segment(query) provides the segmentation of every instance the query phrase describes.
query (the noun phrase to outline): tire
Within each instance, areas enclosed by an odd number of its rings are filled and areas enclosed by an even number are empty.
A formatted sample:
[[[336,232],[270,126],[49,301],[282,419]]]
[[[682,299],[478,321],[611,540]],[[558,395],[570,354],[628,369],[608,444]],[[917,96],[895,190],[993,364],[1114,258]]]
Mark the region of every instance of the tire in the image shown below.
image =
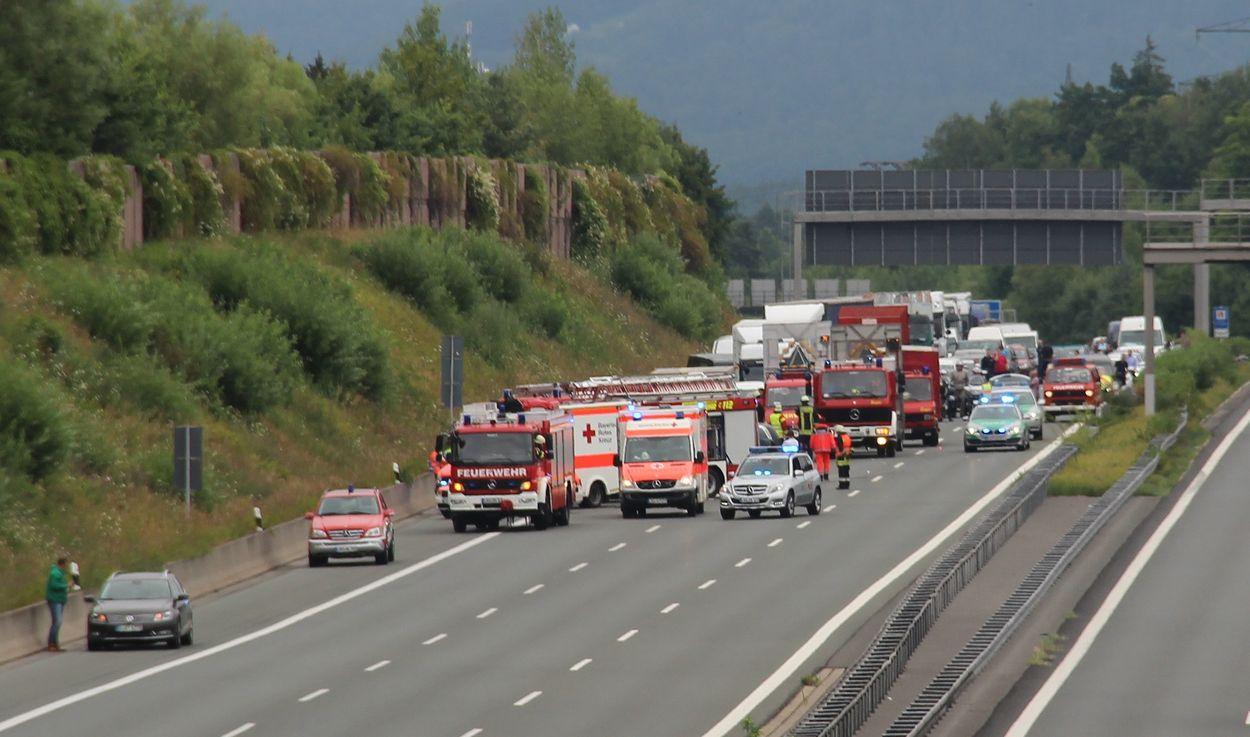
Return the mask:
[[[647,517],[648,512],[648,508],[645,504],[640,506],[636,507],[636,514],[638,518],[643,518]]]
[[[637,517],[637,510],[632,505],[622,502],[620,509],[623,518],[630,519]]]
[[[181,635],[176,635],[168,641],[168,648],[176,650],[181,648],[183,644]]]
[[[894,458],[899,450],[895,443],[891,442],[887,443],[885,455],[889,458]]]
[[[602,482],[597,481],[592,484],[588,497],[583,501],[582,506],[588,508],[598,508],[602,505],[606,497],[606,489]]]
[[[328,562],[325,558],[308,554],[308,566],[311,568],[323,567]]]
[[[793,492],[791,492],[786,496],[785,506],[780,511],[780,516],[783,518],[790,518],[794,516],[795,506],[795,498]]]
[[[566,505],[560,510],[553,514],[553,520],[556,526],[564,527],[569,525],[571,520],[571,512],[572,504],[566,502]]]
[[[816,516],[821,513],[822,493],[820,487],[817,487],[814,492],[811,502],[806,507],[807,513],[812,516]]]
[[[388,561],[392,563],[395,559],[395,544],[393,538],[387,550]]]
[[[1032,433],[1032,438],[1035,440],[1043,440],[1044,433],[1044,429],[1039,429],[1034,433]]]
[[[691,500],[687,503],[686,508],[687,516],[692,517],[697,516],[702,505],[702,503],[698,501],[698,495],[697,491],[692,493]]]
[[[926,435],[923,439],[923,445],[931,447],[939,445],[939,436],[936,431]]]
[[[735,519],[736,515],[736,510],[730,509],[720,509],[720,515],[723,520],[731,520]]]
[[[965,443],[964,446],[964,453],[971,453],[976,452],[976,448]]]
[[[88,639],[87,646],[88,651],[98,651],[102,649],[102,644],[96,641]]]
[[[184,646],[189,646],[193,645],[194,641],[193,630],[192,626],[181,638],[181,644]]]
[[[761,510],[748,510],[748,514],[752,519],[756,519],[760,518],[761,514]]]
[[[453,515],[451,518],[453,529],[456,533],[466,533],[468,526],[467,520],[463,517],[458,515]]]
[[[385,551],[374,556],[376,565],[387,565],[389,561],[388,553]]]
[[[550,499],[548,496],[548,501],[544,503],[540,503],[537,514],[533,518],[533,523],[536,530],[546,530],[551,526],[554,516],[551,508]]]
[[[723,487],[725,482],[718,467],[709,469],[708,478],[708,497],[717,496]]]
[[[885,457],[887,450],[882,446],[878,446],[877,451],[877,457]]]

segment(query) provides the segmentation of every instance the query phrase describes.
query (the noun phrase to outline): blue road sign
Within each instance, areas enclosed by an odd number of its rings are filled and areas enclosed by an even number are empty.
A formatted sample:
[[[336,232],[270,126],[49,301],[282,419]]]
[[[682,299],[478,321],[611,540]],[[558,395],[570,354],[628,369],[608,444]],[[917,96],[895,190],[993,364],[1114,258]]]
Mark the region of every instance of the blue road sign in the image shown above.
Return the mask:
[[[1213,335],[1217,338],[1226,338],[1230,337],[1230,312],[1228,306],[1215,306],[1212,311],[1212,319]]]

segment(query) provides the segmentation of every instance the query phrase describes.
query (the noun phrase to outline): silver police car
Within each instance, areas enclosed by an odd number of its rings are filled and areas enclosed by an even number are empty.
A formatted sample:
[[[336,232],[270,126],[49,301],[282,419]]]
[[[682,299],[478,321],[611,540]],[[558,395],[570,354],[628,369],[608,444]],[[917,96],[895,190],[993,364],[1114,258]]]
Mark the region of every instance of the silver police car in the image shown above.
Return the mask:
[[[821,498],[820,477],[809,455],[793,446],[780,448],[752,448],[752,452],[739,466],[736,476],[719,494],[721,518],[727,520],[734,519],[738,511],[745,511],[751,518],[757,518],[765,511],[779,512],[782,517],[793,517],[797,506],[803,506],[811,516],[821,512]]]

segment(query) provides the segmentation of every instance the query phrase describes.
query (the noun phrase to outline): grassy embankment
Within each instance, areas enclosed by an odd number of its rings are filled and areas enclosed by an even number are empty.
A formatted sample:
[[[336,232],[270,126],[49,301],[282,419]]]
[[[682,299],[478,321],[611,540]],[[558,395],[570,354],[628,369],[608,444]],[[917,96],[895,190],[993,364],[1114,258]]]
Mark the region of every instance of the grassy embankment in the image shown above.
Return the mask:
[[[1189,419],[1176,444],[1162,456],[1158,469],[1145,483],[1139,493],[1160,496],[1168,493],[1210,437],[1200,423],[1236,390],[1250,379],[1250,364],[1235,361],[1236,355],[1246,353],[1247,341],[1222,342],[1198,337],[1188,349],[1172,351],[1161,356],[1159,361],[1158,396],[1159,413],[1148,422],[1140,403],[1111,400],[1103,418],[1090,420],[1100,428],[1096,434],[1082,429],[1072,437],[1081,450],[1050,482],[1050,494],[1099,496],[1115,483],[1141,454],[1153,437],[1170,432],[1177,426],[1181,406],[1189,406]]]
[[[148,245],[136,253],[96,259],[34,256],[0,270],[0,416],[0,494],[0,610],[38,600],[50,560],[64,550],[82,565],[88,586],[118,568],[142,568],[203,552],[215,544],[250,531],[251,507],[259,504],[271,525],[306,511],[324,487],[388,483],[393,460],[410,473],[421,473],[432,437],[448,419],[437,398],[440,335],[454,331],[466,336],[466,400],[490,398],[507,385],[682,364],[696,343],[657,322],[640,306],[694,337],[719,328],[723,314],[676,315],[680,294],[642,294],[647,285],[631,283],[629,259],[608,256],[593,271],[503,243],[494,235],[416,229],[335,236],[317,233]],[[202,424],[206,440],[205,486],[188,521],[183,518],[179,494],[170,485],[170,428],[176,423]],[[682,276],[657,275],[672,291],[690,288]],[[607,275],[641,302],[603,285]]]

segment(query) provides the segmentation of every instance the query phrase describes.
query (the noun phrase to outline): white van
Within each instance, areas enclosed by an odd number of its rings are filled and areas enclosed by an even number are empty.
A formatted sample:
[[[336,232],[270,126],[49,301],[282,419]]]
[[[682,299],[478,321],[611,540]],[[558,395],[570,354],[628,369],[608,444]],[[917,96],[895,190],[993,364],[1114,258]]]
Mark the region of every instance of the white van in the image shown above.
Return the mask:
[[[969,361],[975,364],[984,356],[987,350],[1001,350],[1005,348],[1003,336],[998,326],[978,326],[970,329],[968,336],[965,340],[960,341],[954,355],[957,361],[962,362]]]
[[[1137,316],[1126,316],[1120,319],[1117,351],[1112,354],[1112,360],[1117,360],[1123,352],[1130,350],[1136,353],[1144,352],[1145,338],[1145,316]],[[1157,354],[1165,349],[1165,335],[1162,320],[1158,315],[1154,317],[1154,352]]]
[[[1004,340],[1007,345],[1019,344],[1035,353],[1038,347],[1038,333],[1026,323],[1005,323],[997,326]]]

